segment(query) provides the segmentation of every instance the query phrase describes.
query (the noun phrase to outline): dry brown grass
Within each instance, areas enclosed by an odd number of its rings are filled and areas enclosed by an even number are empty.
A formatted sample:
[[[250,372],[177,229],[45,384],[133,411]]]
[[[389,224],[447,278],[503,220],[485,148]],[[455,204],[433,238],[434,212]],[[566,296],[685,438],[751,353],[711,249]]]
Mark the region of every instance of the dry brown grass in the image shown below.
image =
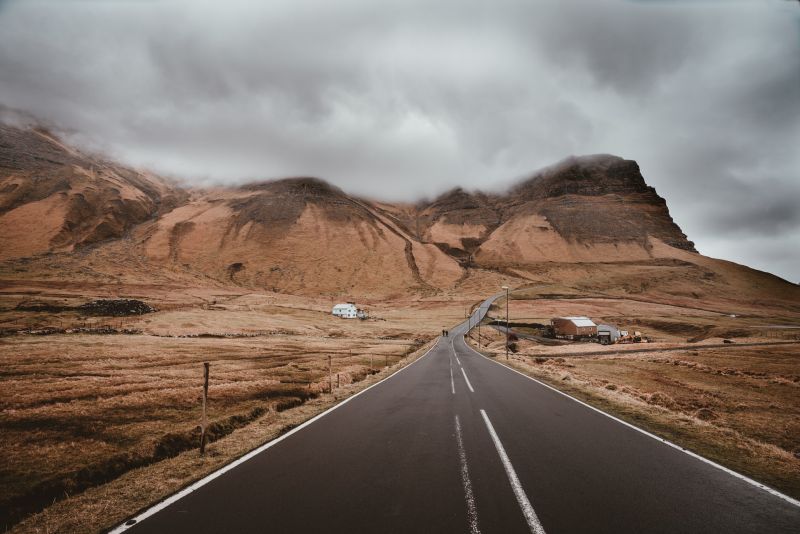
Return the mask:
[[[329,387],[328,358],[332,360],[334,393],[340,398],[382,376],[433,337],[446,325],[459,321],[465,303],[448,299],[383,303],[370,306],[375,318],[368,321],[348,321],[331,317],[325,300],[211,290],[182,297],[168,290],[152,293],[158,313],[123,319],[125,327],[143,330],[139,335],[58,334],[45,336],[15,335],[0,337],[0,416],[0,454],[5,459],[0,468],[0,506],[6,526],[57,501],[56,505],[26,521],[15,530],[75,532],[104,528],[173,491],[331,405],[336,399],[325,393]],[[13,309],[23,296],[16,289],[3,300],[0,323],[45,325],[84,320],[72,314],[18,312]],[[209,401],[211,452],[205,460],[196,457],[203,361],[211,362]],[[81,300],[74,293],[63,289],[37,292],[37,300]],[[113,497],[132,491],[119,482],[137,471],[137,496],[127,504]],[[75,514],[91,518],[90,523],[72,524]],[[204,334],[246,335],[254,337],[195,337]],[[98,318],[91,321],[115,323],[117,318]]]
[[[201,457],[195,448],[146,467],[134,469],[106,484],[93,487],[77,495],[68,496],[41,512],[29,517],[12,529],[13,533],[79,533],[103,531],[120,523],[128,517],[184,487],[329,408],[334,404],[392,374],[424,354],[429,347],[430,342],[403,359],[360,382],[344,385],[332,394],[325,393],[291,410],[279,412],[271,411],[208,446],[206,455]]]
[[[327,357],[331,355],[343,391],[351,391],[377,378],[369,374],[369,355],[375,368],[399,359],[440,330],[463,319],[464,310],[504,283],[514,285],[512,272],[474,270],[458,284],[458,290],[392,300],[364,299],[371,321],[342,321],[329,315],[330,306],[340,297],[303,297],[225,286],[178,269],[153,272],[107,250],[89,251],[86,256],[41,257],[32,266],[23,261],[0,266],[0,329],[107,324],[141,331],[138,335],[0,336],[0,507],[8,521],[58,501],[14,529],[22,532],[101,530],[317,413],[336,400],[320,393],[326,386]],[[649,359],[693,360],[676,353],[577,356],[586,346],[545,347],[521,341],[519,366],[707,454],[784,489],[796,475],[795,447],[775,437],[771,413],[795,414],[799,402],[779,392],[796,392],[795,372],[777,369],[766,382],[751,373],[765,372],[765,361],[752,368],[703,364],[715,370]],[[694,296],[666,295],[657,305],[639,298],[612,298],[569,285],[572,279],[557,280],[548,266],[525,276],[553,278],[527,293],[569,294],[571,299],[513,300],[511,316],[545,322],[551,315],[585,314],[627,326],[661,338],[662,348],[682,348],[687,332],[700,327],[710,345],[733,333],[738,341],[761,339],[760,324],[799,324],[792,307],[782,307],[782,314],[748,303],[746,317],[728,318],[716,308],[727,303],[718,301],[706,309]],[[761,406],[755,398],[730,411],[707,401],[707,395],[642,379],[649,372],[651,377],[732,377],[768,385],[760,402],[775,396],[768,410],[744,417],[750,407]],[[22,312],[14,308],[22,302],[33,301],[73,306],[96,298],[141,298],[161,310],[154,314],[128,318],[85,318],[74,312]],[[211,361],[210,415],[214,440],[206,459],[190,450],[197,442],[202,361]],[[559,368],[560,363],[535,363],[559,352],[565,361],[599,362]],[[501,337],[486,327],[490,350],[502,350]],[[791,421],[782,422],[786,436],[798,434]],[[583,280],[585,266],[577,266],[575,276]]]

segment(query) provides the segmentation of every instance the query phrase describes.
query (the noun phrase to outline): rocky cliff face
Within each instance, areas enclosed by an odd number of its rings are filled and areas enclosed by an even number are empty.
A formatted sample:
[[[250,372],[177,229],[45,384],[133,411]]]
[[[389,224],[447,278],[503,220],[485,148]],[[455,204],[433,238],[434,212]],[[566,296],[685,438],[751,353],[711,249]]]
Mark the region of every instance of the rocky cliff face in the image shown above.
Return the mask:
[[[483,263],[497,265],[503,262],[568,261],[618,261],[628,256],[636,260],[652,256],[652,240],[658,240],[671,247],[691,252],[696,252],[693,244],[672,220],[665,201],[645,181],[636,162],[609,155],[596,155],[569,158],[532,176],[504,194],[471,193],[458,189],[448,193],[406,215],[405,225],[414,228],[419,239],[437,243],[451,254],[461,258],[482,258]]]
[[[540,212],[561,236],[573,241],[593,243],[638,242],[645,245],[651,236],[673,247],[694,252],[695,248],[671,217],[665,200],[657,194],[654,188],[647,185],[636,162],[609,155],[595,155],[570,158],[542,172],[512,189],[508,196],[511,202],[531,203],[529,210]]]

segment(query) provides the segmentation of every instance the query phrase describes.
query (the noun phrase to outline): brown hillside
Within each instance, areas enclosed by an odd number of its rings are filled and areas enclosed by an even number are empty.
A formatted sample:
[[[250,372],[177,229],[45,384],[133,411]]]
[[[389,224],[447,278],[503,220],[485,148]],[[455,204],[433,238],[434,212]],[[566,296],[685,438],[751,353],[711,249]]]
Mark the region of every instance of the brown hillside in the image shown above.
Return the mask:
[[[276,291],[321,294],[344,297],[353,294],[391,294],[412,291],[425,293],[452,286],[462,275],[460,267],[436,247],[415,241],[368,203],[354,199],[317,179],[301,178],[247,186],[236,190],[208,192],[193,202],[175,210],[156,223],[143,242],[147,256],[162,265],[182,264],[236,284],[261,287]]]
[[[35,129],[22,129],[0,125],[0,244],[0,259],[34,255],[45,252],[71,250],[75,248],[122,236],[136,225],[167,211],[185,200],[185,194],[153,176],[85,155],[62,143],[46,131]]]
[[[512,279],[514,285],[536,284],[693,302],[709,298],[721,305],[754,299],[794,309],[800,300],[798,287],[771,275],[701,256],[670,216],[665,200],[647,185],[635,162],[608,155],[573,157],[540,172],[500,195],[455,189],[430,202],[415,205],[382,203],[356,198],[316,178],[294,178],[230,188],[182,190],[148,174],[137,172],[74,150],[43,130],[0,127],[0,259],[5,259],[0,274],[5,279],[57,278],[95,283],[158,280],[179,284],[209,284],[340,299],[444,295],[485,295]]]
[[[646,184],[636,162],[609,155],[597,155],[570,158],[540,172],[501,195],[489,195],[456,189],[407,214],[405,223],[420,239],[437,243],[454,256],[473,259],[485,267],[497,267],[507,263],[551,261],[600,261],[642,260],[654,257],[652,239],[656,239],[674,248],[695,252],[694,246],[671,218],[664,199]]]

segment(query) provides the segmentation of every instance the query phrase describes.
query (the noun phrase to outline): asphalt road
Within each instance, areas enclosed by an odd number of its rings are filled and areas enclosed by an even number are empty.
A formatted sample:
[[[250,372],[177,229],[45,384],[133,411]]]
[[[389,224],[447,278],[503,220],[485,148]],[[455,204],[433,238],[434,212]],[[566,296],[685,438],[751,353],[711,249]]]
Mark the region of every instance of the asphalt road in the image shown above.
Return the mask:
[[[416,532],[679,533],[755,533],[800,532],[800,506],[651,437],[475,353],[464,344],[465,325],[460,325],[417,362],[151,515],[139,518],[128,530],[133,533],[278,532]]]

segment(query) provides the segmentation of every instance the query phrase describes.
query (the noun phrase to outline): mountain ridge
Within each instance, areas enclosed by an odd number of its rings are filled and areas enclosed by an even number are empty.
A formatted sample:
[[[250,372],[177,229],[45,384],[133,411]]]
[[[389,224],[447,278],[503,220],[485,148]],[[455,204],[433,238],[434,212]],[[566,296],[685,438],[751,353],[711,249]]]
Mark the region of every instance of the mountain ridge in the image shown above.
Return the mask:
[[[726,277],[735,277],[744,284],[750,276],[701,255],[670,216],[667,203],[645,180],[635,161],[609,155],[572,156],[535,173],[499,194],[453,188],[431,200],[408,205],[356,197],[317,177],[297,177],[206,189],[184,188],[152,174],[140,172],[70,148],[49,133],[3,126],[0,130],[0,262],[5,261],[7,270],[22,262],[42,265],[62,261],[73,265],[70,277],[88,270],[100,279],[124,277],[136,265],[137,277],[196,280],[285,293],[376,298],[413,294],[423,296],[465,291],[483,292],[512,275],[520,285],[547,278],[561,280],[578,265],[595,264],[599,269],[634,270],[638,281],[641,262],[658,267],[668,280],[681,280],[679,294],[693,294],[683,286],[692,283],[685,273],[695,272],[709,291],[732,296],[736,288],[724,286]],[[684,269],[661,260],[675,260],[697,266]],[[82,260],[75,253],[91,253],[96,260]],[[620,287],[637,288],[637,283],[620,282]]]

